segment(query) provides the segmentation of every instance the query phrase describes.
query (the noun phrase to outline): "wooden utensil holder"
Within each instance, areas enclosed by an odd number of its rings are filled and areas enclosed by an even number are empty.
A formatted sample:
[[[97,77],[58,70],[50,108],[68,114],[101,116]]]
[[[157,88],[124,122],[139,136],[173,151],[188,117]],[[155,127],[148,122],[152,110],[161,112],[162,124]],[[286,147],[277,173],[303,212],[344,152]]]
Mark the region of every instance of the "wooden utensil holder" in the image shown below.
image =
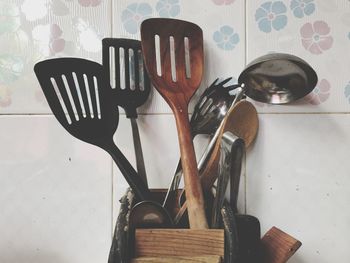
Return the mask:
[[[134,229],[128,223],[128,216],[131,208],[135,203],[134,195],[129,189],[126,194],[120,200],[121,204],[120,211],[117,221],[108,263],[127,263],[170,262],[190,263],[192,262],[215,263],[230,262],[227,255],[225,258],[225,234],[223,229],[194,230],[188,229],[188,223],[185,218],[181,223],[180,228],[174,229]],[[261,238],[261,263],[285,263],[298,249],[302,243],[274,226]],[[179,208],[175,203],[179,195],[179,190],[171,199],[168,206],[174,208],[169,212],[172,216],[176,215]],[[152,199],[159,201],[163,200],[166,190],[162,189],[152,189]],[[207,204],[211,204],[211,200],[207,200]]]

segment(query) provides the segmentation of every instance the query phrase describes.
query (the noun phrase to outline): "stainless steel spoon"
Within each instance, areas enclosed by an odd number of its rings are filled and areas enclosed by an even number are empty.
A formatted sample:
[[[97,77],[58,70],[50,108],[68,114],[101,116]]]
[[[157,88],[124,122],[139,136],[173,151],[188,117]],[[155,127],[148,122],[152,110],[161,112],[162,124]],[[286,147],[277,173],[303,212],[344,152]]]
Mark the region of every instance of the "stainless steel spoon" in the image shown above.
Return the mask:
[[[172,218],[163,206],[156,202],[150,201],[141,201],[134,206],[131,210],[129,218],[130,225],[134,228],[172,228],[173,224]]]
[[[277,104],[283,104],[292,102],[305,96],[313,90],[317,83],[317,74],[309,64],[297,56],[281,53],[273,53],[262,56],[252,61],[244,70],[240,75],[238,81],[243,84],[239,93],[236,98],[238,101],[243,94],[244,94],[253,99],[264,103]]]
[[[281,53],[274,53],[259,57],[251,62],[240,75],[238,81],[240,85],[237,89],[234,100],[231,105],[231,108],[246,95],[251,99],[265,103],[274,104],[282,104],[289,103],[306,96],[314,89],[317,83],[317,75],[313,68],[305,61],[298,57],[293,55]],[[208,159],[219,135],[219,131],[223,123],[222,121],[220,126],[215,133],[212,138],[198,163],[198,169],[201,170]],[[183,200],[181,198],[180,205]]]

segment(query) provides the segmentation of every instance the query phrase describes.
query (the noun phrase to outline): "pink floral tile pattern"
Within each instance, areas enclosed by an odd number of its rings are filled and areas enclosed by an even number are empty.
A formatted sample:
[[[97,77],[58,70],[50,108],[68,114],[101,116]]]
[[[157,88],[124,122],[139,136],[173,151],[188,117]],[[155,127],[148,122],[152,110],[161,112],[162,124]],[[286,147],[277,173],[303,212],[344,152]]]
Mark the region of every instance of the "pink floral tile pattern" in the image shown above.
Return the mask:
[[[0,107],[6,107],[10,105],[11,103],[11,92],[9,88],[5,85],[0,84]]]
[[[325,79],[321,79],[318,83],[316,87],[309,95],[305,97],[305,100],[309,103],[313,105],[318,105],[328,100],[330,96],[331,86],[330,82],[329,81]]]
[[[101,61],[101,39],[106,36],[110,36],[110,14],[111,0],[12,0],[0,0],[0,7],[0,107],[0,113],[49,113],[47,104],[42,103],[42,95],[39,94],[38,83],[34,81],[33,66],[35,62],[49,57],[72,56],[83,57]],[[26,96],[26,103],[22,102]]]
[[[307,23],[302,26],[300,30],[301,38],[303,47],[310,52],[317,55],[321,54],[325,51],[331,48],[333,44],[333,38],[331,34],[331,29],[325,21],[316,21],[312,23]]]

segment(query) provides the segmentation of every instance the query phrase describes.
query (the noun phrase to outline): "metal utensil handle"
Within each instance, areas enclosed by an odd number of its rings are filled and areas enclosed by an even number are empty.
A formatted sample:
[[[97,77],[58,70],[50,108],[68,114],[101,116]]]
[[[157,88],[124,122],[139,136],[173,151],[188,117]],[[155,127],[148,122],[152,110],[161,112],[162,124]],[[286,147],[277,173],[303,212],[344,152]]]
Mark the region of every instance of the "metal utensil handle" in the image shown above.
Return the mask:
[[[170,194],[177,189],[178,189],[182,176],[182,171],[181,158],[180,158],[174,175],[170,184],[164,200],[163,203],[163,207],[166,207],[170,197]]]
[[[119,149],[112,140],[112,141],[100,146],[104,149],[109,153],[120,170],[126,180],[132,189],[139,200],[150,200],[150,192],[148,188],[141,177],[138,174],[135,170],[130,163]]]
[[[222,219],[225,231],[225,247],[227,243],[227,252],[225,248],[225,262],[234,263],[238,263],[239,248],[238,227],[238,223],[236,219],[236,217],[230,206],[226,200],[224,200],[224,203],[221,212]]]
[[[245,163],[245,158],[246,154],[245,153],[245,149],[239,149],[240,152],[237,152],[237,155],[240,155],[240,158],[238,158],[233,162],[235,163],[233,167],[232,168],[232,176],[230,182],[230,203],[232,210],[236,213],[238,213],[238,206],[237,208],[239,190],[240,180],[241,177],[244,176],[245,172],[245,166],[242,164]]]
[[[244,153],[244,141],[240,138],[230,132],[225,132],[221,140],[220,147],[220,160],[218,169],[217,190],[216,195],[214,201],[212,217],[212,228],[219,228],[220,211],[222,207],[224,201],[226,189],[231,175],[233,179],[231,178],[231,186],[234,184],[235,188],[234,195],[231,190],[230,197],[237,203],[238,190],[242,164],[242,156]]]
[[[144,181],[147,187],[148,185],[147,178],[142,149],[140,138],[139,131],[137,123],[136,118],[130,118],[131,125],[132,129],[132,131],[134,146],[136,161],[137,171],[139,175]]]
[[[218,171],[218,177],[217,182],[216,193],[213,204],[211,228],[219,228],[220,218],[220,214],[224,199],[230,175],[229,170],[229,160],[230,150],[227,144],[222,140],[221,142],[221,146],[220,161]]]
[[[223,136],[223,144],[225,143],[228,148],[228,151],[230,151],[230,158],[228,166],[228,173],[230,176],[230,204],[233,211],[237,214],[237,205],[239,190],[240,179],[243,171],[244,171],[244,167],[243,163],[245,162],[245,145],[243,139],[239,138],[230,132],[225,132]]]

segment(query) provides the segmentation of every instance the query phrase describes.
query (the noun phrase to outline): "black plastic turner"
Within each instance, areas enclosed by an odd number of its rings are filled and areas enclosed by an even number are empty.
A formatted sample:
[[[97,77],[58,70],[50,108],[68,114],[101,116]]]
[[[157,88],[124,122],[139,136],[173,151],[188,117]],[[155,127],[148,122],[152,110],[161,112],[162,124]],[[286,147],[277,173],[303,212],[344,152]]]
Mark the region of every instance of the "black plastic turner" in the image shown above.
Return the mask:
[[[146,172],[142,150],[138,126],[136,121],[137,117],[137,108],[146,102],[146,101],[149,96],[151,87],[150,82],[143,63],[143,59],[141,49],[141,42],[137,40],[118,38],[106,38],[102,40],[103,49],[102,64],[109,77],[114,99],[119,107],[120,105],[125,111],[126,117],[130,119],[132,129],[135,153],[138,174],[142,177],[147,185],[147,181]]]
[[[241,174],[244,173],[244,167],[242,170],[242,163],[245,162],[245,151],[244,142],[242,139],[240,143],[235,143],[230,150],[233,157],[230,169],[231,176],[230,181],[230,202],[231,210],[234,212],[237,231],[237,242],[238,248],[237,259],[237,263],[255,263],[260,262],[261,257],[260,254],[260,224],[259,219],[251,215],[242,214],[238,214],[238,210],[237,206]],[[223,135],[223,141],[234,142],[237,137],[231,133],[228,132]]]
[[[104,73],[102,65],[92,61],[76,58],[60,58],[46,60],[38,63],[34,66],[34,70],[50,107],[54,115],[64,128],[73,136],[83,141],[97,146],[107,151],[118,166],[127,181],[137,196],[142,200],[148,200],[150,194],[146,185],[113,141],[113,135],[117,129],[119,117],[118,109],[113,101],[110,87],[107,75]]]

